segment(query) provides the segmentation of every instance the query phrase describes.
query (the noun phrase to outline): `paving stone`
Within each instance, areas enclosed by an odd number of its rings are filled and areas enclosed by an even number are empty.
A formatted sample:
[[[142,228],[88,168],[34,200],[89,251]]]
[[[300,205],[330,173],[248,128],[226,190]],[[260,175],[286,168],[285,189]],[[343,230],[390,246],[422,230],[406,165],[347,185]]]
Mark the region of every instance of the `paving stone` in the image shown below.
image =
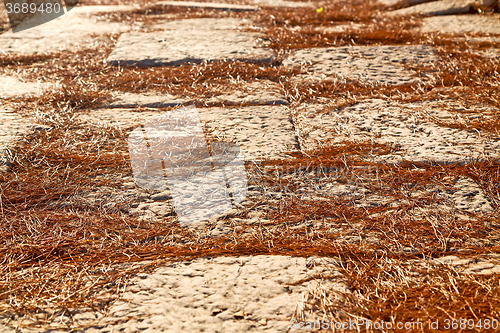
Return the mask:
[[[16,77],[8,76],[0,76],[0,99],[4,98],[8,98],[17,97],[23,95],[35,95],[40,93],[49,85],[33,82],[26,82]]]
[[[478,271],[477,273],[483,275],[499,274],[500,272],[500,265],[494,265],[494,266],[490,268],[486,268]]]
[[[413,14],[437,16],[442,15],[451,15],[455,14],[468,13],[471,8],[471,4],[469,1],[451,0],[443,0],[439,1],[435,1],[424,3],[409,7],[393,11],[388,13],[388,15],[398,16],[401,15],[413,15]]]
[[[450,264],[460,259],[459,257],[450,255],[452,256],[446,256],[435,259],[434,258],[434,263],[443,264]]]
[[[491,205],[491,204],[481,188],[474,180],[466,177],[462,177],[457,180],[455,187],[456,191],[453,192],[452,198],[457,208],[473,213],[492,213],[494,210]]]
[[[471,33],[494,34],[498,34],[500,31],[500,14],[496,14],[491,16],[479,15],[454,15],[442,17],[432,17],[424,18],[422,23],[421,30],[423,32],[457,33]]]
[[[432,47],[424,45],[413,45],[411,46],[362,46],[331,48],[317,48],[300,50],[295,52],[288,58],[283,61],[284,66],[302,66],[308,73],[304,75],[299,75],[298,80],[308,79],[317,80],[325,79],[332,75],[340,75],[367,82],[394,85],[401,85],[415,82],[421,79],[416,77],[416,73],[404,68],[403,64],[426,65],[439,60]]]
[[[309,2],[288,1],[276,0],[253,0],[253,3],[261,7],[281,7],[296,8],[313,7],[314,5],[313,3]]]
[[[387,6],[393,6],[402,2],[408,5],[415,5],[428,2],[434,1],[436,0],[377,0],[378,2],[383,4]]]
[[[241,149],[246,159],[259,159],[265,156],[278,156],[281,151],[297,150],[298,144],[289,113],[287,108],[282,106],[246,106],[226,108],[221,107],[197,108],[199,116],[209,136],[216,140],[228,140],[237,144]],[[96,124],[107,124],[127,128],[141,125],[162,113],[162,111],[134,111],[127,109],[97,109],[80,117],[84,120]]]
[[[151,93],[116,93],[112,101],[104,105],[105,108],[123,108],[146,107],[153,108],[172,107],[190,103],[212,104],[217,103],[225,105],[285,105],[289,103],[281,92],[278,85],[272,82],[259,81],[252,83],[241,83],[238,91],[229,92],[218,96],[206,99],[200,98],[193,99],[185,98],[177,98],[171,95],[166,95]]]
[[[185,1],[162,1],[157,3],[157,5],[167,6],[186,7],[192,8],[215,9],[221,10],[240,11],[255,11],[259,8],[255,6],[234,4],[222,3],[205,2]]]
[[[123,108],[103,109],[95,109],[90,112],[80,115],[80,119],[95,125],[106,126],[115,126],[124,129],[138,126],[161,114],[161,112],[155,111],[142,111]]]
[[[6,53],[29,54],[52,52],[56,52],[64,50],[72,50],[84,47],[91,47],[97,38],[92,36],[94,34],[101,35],[126,31],[132,28],[122,23],[100,21],[96,18],[90,15],[100,11],[100,6],[89,6],[87,7],[77,7],[66,14],[44,24],[22,31],[15,33],[8,31],[0,36],[0,49]],[[105,11],[111,11],[113,6],[103,6]],[[126,10],[121,6],[116,6],[115,10]]]
[[[263,34],[237,31],[233,29],[223,29],[226,27],[246,23],[242,20],[228,19],[208,19],[197,19],[179,20],[162,26],[169,30],[147,33],[128,33],[122,34],[118,41],[117,46],[107,60],[112,64],[150,66],[173,65],[190,62],[198,62],[228,59],[233,60],[249,60],[258,62],[269,61],[273,58],[274,54],[271,49],[258,48],[257,39],[262,38]]]
[[[235,143],[241,148],[246,160],[260,159],[266,156],[271,157],[278,156],[281,151],[289,151],[298,149],[298,143],[293,128],[290,115],[286,107],[278,106],[248,106],[250,107],[230,108],[222,108],[218,107],[210,108],[202,108],[198,109],[200,120],[204,122],[207,133],[214,138],[225,139]]]
[[[0,106],[0,148],[4,148],[13,141],[17,137],[22,134],[27,132],[32,124],[28,120],[24,119],[12,111],[12,110],[2,106]]]
[[[371,140],[378,142],[398,145],[402,151],[393,154],[394,160],[389,156],[380,157],[387,161],[397,162],[403,159],[425,162],[430,161],[441,163],[463,163],[474,159],[497,158],[500,154],[500,141],[486,136],[473,130],[464,130],[440,126],[420,116],[420,109],[427,109],[432,114],[440,114],[440,110],[430,104],[405,104],[398,106],[392,106],[384,100],[372,99],[350,106],[324,113],[316,111],[314,106],[306,105],[295,110],[297,122],[294,126],[297,128],[302,149],[312,149],[327,143],[331,144],[344,141],[360,141]]]
[[[174,263],[158,269],[152,274],[138,276],[127,289],[121,300],[112,305],[109,318],[100,322],[100,328],[90,327],[85,332],[103,332],[109,330],[131,332],[141,331],[146,332],[284,332],[290,328],[290,319],[298,303],[302,302],[302,294],[319,287],[317,279],[292,285],[296,282],[325,273],[332,274],[331,259],[325,257],[322,263],[317,260],[311,265],[312,259],[298,258],[283,256],[270,256],[260,255],[251,257],[230,257],[206,258]],[[322,286],[346,293],[350,292],[346,285],[334,278],[329,281],[323,281]],[[106,320],[113,321],[121,319],[114,324],[106,324]],[[258,323],[264,320],[265,325]]]
[[[492,269],[495,265],[491,263],[483,262],[482,263],[472,264],[474,265],[469,265],[467,268],[467,270],[477,272],[475,271],[480,271],[486,269]]]
[[[21,117],[7,107],[0,105],[0,172],[7,172],[10,168],[11,159],[9,149],[15,142],[19,138],[34,128],[39,127],[29,120]],[[40,128],[44,128],[42,125]]]

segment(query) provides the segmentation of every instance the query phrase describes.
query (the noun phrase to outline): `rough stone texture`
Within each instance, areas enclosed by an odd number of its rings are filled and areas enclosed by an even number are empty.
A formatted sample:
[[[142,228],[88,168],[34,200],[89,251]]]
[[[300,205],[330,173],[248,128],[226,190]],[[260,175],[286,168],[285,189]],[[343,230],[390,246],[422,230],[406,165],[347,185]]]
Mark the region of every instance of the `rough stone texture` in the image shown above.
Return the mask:
[[[174,65],[189,62],[197,62],[227,59],[238,60],[268,61],[273,58],[273,51],[269,49],[258,48],[257,39],[262,37],[262,34],[235,31],[236,26],[246,22],[242,20],[232,19],[208,19],[198,19],[180,20],[162,25],[166,29],[172,29],[159,32],[149,33],[126,33],[121,36],[115,49],[108,59],[111,64],[151,66]]]
[[[104,105],[105,108],[125,108],[146,107],[151,108],[172,107],[181,105],[189,102],[189,99],[177,98],[171,95],[163,95],[152,93],[146,93],[142,94],[134,93],[116,93],[114,96],[112,101]]]
[[[83,325],[89,325],[85,332],[201,332],[248,332],[256,331],[277,332],[288,331],[290,315],[309,288],[315,289],[317,281],[310,281],[291,286],[286,285],[317,274],[332,274],[336,277],[325,283],[333,289],[349,292],[332,262],[309,265],[310,259],[272,256],[201,259],[167,265],[150,274],[139,274],[122,299],[113,305],[111,317],[99,321],[100,313],[81,313],[74,318]],[[241,147],[249,159],[258,159],[263,154],[275,159],[281,150],[297,149],[296,134],[301,136],[302,148],[307,149],[326,142],[334,143],[346,140],[370,140],[399,144],[403,151],[394,156],[382,156],[384,162],[398,162],[402,158],[426,161],[430,159],[446,163],[466,161],[470,157],[498,157],[500,146],[497,138],[488,138],[484,133],[455,129],[434,123],[430,119],[455,120],[439,103],[419,103],[399,105],[380,100],[369,100],[320,115],[313,109],[325,107],[304,104],[294,110],[296,122],[292,124],[287,107],[263,106],[228,108],[197,108],[209,136],[233,141]],[[329,75],[343,75],[350,78],[396,85],[419,80],[414,73],[404,68],[405,64],[428,64],[438,60],[431,47],[423,46],[385,46],[321,49],[297,51],[288,61],[288,65],[303,65],[308,73],[297,79],[328,79]],[[152,94],[123,94],[106,109],[90,110],[80,115],[90,121],[108,121],[131,129],[158,115],[161,111],[133,111],[124,107],[161,107],[190,102],[177,96],[160,96]],[[329,195],[351,195],[360,205],[371,206],[388,204],[393,199],[381,196],[363,187],[362,181],[342,183],[334,179],[306,173],[282,176],[301,185],[297,190],[311,200],[320,200]],[[142,212],[148,219],[153,215],[170,223],[165,217],[173,215],[171,192],[147,193],[137,188],[130,177],[123,177],[123,188],[113,193],[113,201],[135,199],[131,213]],[[436,191],[459,210],[475,213],[492,213],[492,206],[478,184],[469,178],[461,177],[451,186],[449,191]],[[23,36],[10,52],[36,52],[40,50],[57,50],[70,36],[82,46],[88,41],[78,33],[67,34],[62,30],[74,28],[68,20],[65,25],[54,26],[48,35],[45,27],[30,35],[34,44],[26,43]],[[216,225],[204,235],[214,237],[233,234],[237,224],[258,225],[265,220],[262,204],[243,219],[232,218],[238,214],[228,212],[226,217],[215,217],[201,226]],[[500,274],[498,258],[462,258],[454,256],[435,259],[435,264],[450,264],[464,272],[475,274]],[[173,32],[189,33],[206,29],[221,34],[239,24],[240,20],[191,20],[189,26],[182,20],[155,26]],[[222,94],[210,102],[236,104],[281,100],[282,96],[259,85],[253,89]],[[499,32],[497,21],[480,26],[480,22],[491,18],[480,16],[451,16],[438,18],[442,27],[448,24],[460,30]],[[0,108],[0,124],[10,124],[0,128],[0,147],[4,138],[13,139],[19,132],[15,124],[25,121],[8,110]],[[83,16],[73,16],[81,31],[107,31],[113,24],[105,24],[102,29]],[[249,188],[247,200],[241,204],[246,210],[264,197],[259,190]],[[500,111],[477,107],[474,113],[465,112],[462,116],[488,120],[488,113]],[[284,195],[270,190],[266,195],[270,205],[276,206]],[[16,91],[3,91],[4,96],[16,96],[30,89],[15,81]],[[99,199],[99,193],[78,194],[92,202]],[[210,49],[211,45],[195,39],[192,45]],[[360,236],[348,236],[356,247],[361,240]],[[113,10],[113,6],[101,6],[98,11]],[[66,322],[68,317],[57,317],[57,324]],[[79,14],[94,12],[83,6]],[[285,2],[268,0],[268,4],[277,5]],[[23,34],[9,37],[10,43]],[[0,38],[0,50],[6,44]],[[426,24],[436,18],[425,19]],[[25,329],[21,332],[41,331]],[[1,327],[6,332],[16,331]]]
[[[36,125],[30,120],[21,117],[8,108],[0,105],[0,172],[5,172],[9,170],[10,160],[9,147],[13,145],[17,139],[24,134],[35,128],[44,128]]]
[[[95,39],[92,34],[104,35],[102,34],[121,32],[130,30],[130,28],[121,23],[107,22],[99,21],[95,18],[89,15],[93,13],[100,12],[100,6],[90,6],[86,7],[77,7],[66,14],[46,23],[27,30],[15,33],[8,31],[0,36],[0,50],[9,53],[34,54],[34,53],[55,52],[74,49],[91,46]],[[103,11],[113,11],[113,7],[118,11],[123,10],[128,10],[135,7],[119,6],[103,6]]]
[[[310,7],[314,6],[314,4],[310,2],[298,2],[294,1],[274,0],[253,0],[253,3],[261,7],[284,7],[293,8]]]
[[[457,180],[455,187],[456,191],[452,195],[452,199],[454,202],[456,207],[471,213],[491,213],[494,211],[488,199],[481,188],[473,179],[462,177]]]
[[[456,270],[464,273],[475,274],[489,275],[490,274],[500,274],[500,259],[498,254],[490,254],[482,257],[476,258],[461,258],[457,256],[451,255],[438,258],[432,260],[432,263],[439,265],[448,265],[453,266]]]
[[[4,172],[8,170],[9,161],[8,154],[5,150],[14,143],[15,139],[27,132],[28,132],[31,127],[34,126],[32,122],[19,116],[6,106],[2,105],[2,98],[14,98],[23,95],[35,95],[42,92],[41,91],[48,85],[30,82],[22,82],[19,78],[8,76],[0,76],[0,172]]]
[[[387,101],[377,99],[365,101],[351,106],[320,114],[314,110],[314,106],[305,106],[297,110],[298,128],[303,149],[310,149],[326,143],[332,144],[346,140],[351,141],[358,141],[373,140],[377,142],[391,143],[399,146],[401,151],[397,152],[395,162],[405,159],[419,161],[433,161],[441,163],[451,163],[468,161],[475,158],[499,157],[500,151],[500,142],[494,139],[490,139],[475,131],[469,131],[440,126],[432,122],[421,113],[422,108],[429,110],[428,116],[435,116],[440,115],[442,119],[446,120],[446,114],[430,105],[406,104],[408,105],[392,106]],[[391,160],[390,156],[385,156],[384,159]]]
[[[219,107],[197,108],[199,116],[209,136],[216,140],[230,141],[235,143],[241,148],[246,160],[259,159],[265,156],[270,157],[276,156],[283,151],[297,150],[298,144],[293,128],[290,115],[287,108],[282,106],[248,106],[225,108]],[[81,116],[84,120],[94,123],[106,123],[124,128],[128,128],[141,125],[150,119],[161,114],[161,111],[133,111],[125,109],[98,109]]]
[[[400,3],[404,3],[410,5],[415,5],[433,1],[436,1],[434,0],[377,0],[378,2],[383,4],[387,6],[393,6]]]
[[[0,76],[0,100],[3,98],[10,98],[19,96],[24,95],[35,95],[41,93],[47,86],[47,84],[44,84],[32,82],[27,82],[23,81],[16,77],[8,76]]]
[[[500,33],[500,13],[492,16],[476,15],[456,15],[441,17],[432,17],[424,18],[421,29],[422,32],[460,33],[473,33],[496,34]]]
[[[239,105],[243,104],[258,105],[285,105],[289,103],[281,93],[278,85],[272,82],[260,81],[249,84],[243,83],[239,86],[240,90],[206,99],[198,98],[194,100],[186,98],[178,98],[174,96],[149,93],[140,94],[132,93],[118,93],[114,96],[114,100],[103,106],[107,108],[120,108],[143,107],[155,108],[166,107],[172,107],[196,102],[204,104],[220,103],[224,105]]]
[[[464,13],[468,13],[471,8],[471,3],[468,1],[446,0],[439,1],[424,3],[390,12],[388,15],[411,15],[413,14],[439,16],[437,15],[448,15]]]
[[[216,138],[229,140],[235,143],[241,148],[246,160],[250,160],[276,156],[283,151],[292,151],[298,149],[298,143],[293,128],[290,115],[287,108],[280,106],[248,106],[250,107],[232,108],[203,108],[198,110],[202,122],[204,122],[209,136]]]
[[[259,8],[255,6],[221,3],[204,2],[186,1],[162,1],[157,3],[158,5],[167,6],[186,7],[193,8],[216,9],[222,10],[241,11],[255,11]]]
[[[80,115],[80,119],[96,125],[109,126],[115,126],[124,129],[139,126],[151,119],[161,114],[161,111],[141,111],[117,108],[111,109],[95,109],[88,113],[82,114]]]
[[[13,140],[14,140],[16,136],[24,132],[28,129],[28,123],[25,121],[11,110],[0,106],[0,147],[4,147]]]
[[[286,66],[303,66],[307,73],[306,75],[299,75],[299,79],[321,80],[326,78],[330,75],[341,75],[350,78],[372,83],[378,83],[392,85],[408,84],[419,80],[414,72],[403,67],[404,64],[425,65],[439,60],[432,47],[423,45],[415,45],[413,46],[364,46],[333,48],[319,48],[299,50],[294,53],[282,63]]]
[[[93,323],[92,327],[85,329],[86,333],[103,332],[221,332],[287,332],[295,308],[301,304],[303,295],[317,288],[332,289],[345,293],[351,292],[342,281],[340,274],[335,268],[335,261],[330,258],[298,258],[286,256],[270,256],[260,255],[249,257],[233,257],[204,258],[173,263],[157,269],[153,274],[139,274],[127,288],[121,299],[112,305],[109,317],[99,322],[93,313],[80,313],[75,319],[83,325]],[[320,280],[320,276],[328,276],[329,280]],[[36,330],[27,329],[22,332],[32,332]],[[310,281],[300,282],[311,277]]]

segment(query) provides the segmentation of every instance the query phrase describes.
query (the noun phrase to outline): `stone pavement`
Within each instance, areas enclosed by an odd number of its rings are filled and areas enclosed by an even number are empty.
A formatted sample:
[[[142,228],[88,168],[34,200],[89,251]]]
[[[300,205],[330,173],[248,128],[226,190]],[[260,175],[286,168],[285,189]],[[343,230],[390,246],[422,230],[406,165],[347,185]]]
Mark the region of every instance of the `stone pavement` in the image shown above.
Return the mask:
[[[257,44],[257,39],[263,36],[261,34],[235,31],[246,23],[242,20],[230,19],[224,20],[208,18],[204,19],[196,19],[172,21],[161,25],[163,31],[151,33],[128,33],[122,34],[115,49],[108,60],[111,64],[147,66],[176,65],[189,62],[199,62],[225,59],[234,60],[250,60],[259,62],[272,60],[273,56],[272,50],[259,48]],[[138,47],[142,52],[137,52]],[[160,25],[155,27],[159,29]]]
[[[286,66],[303,66],[307,73],[296,78],[300,80],[326,80],[328,76],[339,75],[364,82],[373,83],[379,83],[391,85],[400,85],[413,83],[418,79],[415,72],[405,69],[404,65],[424,65],[437,62],[438,60],[432,47],[421,45],[414,45],[410,46],[356,46],[350,47],[305,49],[296,51],[282,63]]]
[[[120,33],[134,28],[120,23],[99,21],[92,15],[98,12],[121,11],[129,11],[137,7],[127,6],[88,6],[86,7],[77,7],[66,14],[46,23],[27,30],[15,33],[9,31],[0,35],[0,50],[9,54],[32,54],[48,52],[53,52],[90,47],[96,43],[97,36],[112,33]]]
[[[385,161],[399,162],[403,159],[423,162],[430,161],[445,164],[489,158],[498,158],[500,154],[500,142],[496,139],[492,139],[470,131],[450,128],[439,126],[429,120],[429,116],[438,117],[443,120],[450,119],[451,115],[442,108],[437,107],[431,103],[419,103],[396,105],[383,100],[373,99],[358,103],[352,106],[342,108],[330,113],[316,114],[311,111],[319,106],[303,105],[297,111],[297,119],[301,119],[297,125],[303,144],[310,148],[314,148],[326,142],[333,143],[339,143],[347,139],[360,142],[368,140],[381,143],[398,144],[400,151],[394,156],[382,156]],[[475,107],[495,112],[500,112],[480,105]]]
[[[318,103],[291,104],[276,84],[262,80],[252,84],[242,84],[240,89],[207,99],[193,100],[184,96],[150,93],[133,93],[115,92],[111,101],[80,116],[82,120],[92,123],[103,123],[129,130],[156,116],[165,108],[196,103],[200,119],[209,139],[224,139],[238,144],[248,162],[280,158],[284,152],[302,151],[349,140],[355,142],[370,141],[398,145],[398,152],[376,158],[395,164],[401,160],[432,161],[446,164],[461,163],[476,159],[499,158],[500,141],[477,131],[439,126],[430,119],[450,119],[449,107],[464,108],[464,117],[471,116],[466,108],[449,101],[400,103],[374,98],[325,112],[327,105]],[[322,286],[343,293],[350,293],[332,258],[295,258],[287,256],[254,256],[207,258],[173,263],[160,268],[151,274],[140,274],[133,280],[121,299],[112,306],[109,318],[101,318],[92,313],[79,314],[75,319],[79,324],[89,326],[84,332],[261,332],[288,332],[293,312],[301,303],[305,294],[318,287],[318,282],[310,277],[329,276]],[[123,66],[172,66],[193,62],[227,61],[242,60],[252,63],[269,62],[277,56],[261,42],[263,34],[246,31],[255,22],[232,18],[206,18],[169,21],[155,25],[153,33],[136,32],[137,26],[121,23],[96,21],[92,13],[110,11],[129,11],[133,6],[88,6],[76,8],[68,14],[44,25],[18,34],[6,33],[0,36],[0,49],[11,54],[30,54],[92,46],[100,34],[121,33],[115,48],[107,60],[109,64]],[[283,62],[284,67],[297,66],[304,70],[293,79],[295,83],[324,81],[346,78],[370,85],[398,86],[432,80],[432,73],[412,71],[411,66],[424,66],[442,61],[432,47],[425,45],[383,45],[304,49],[291,52]],[[500,32],[496,18],[464,15],[424,19],[423,30],[447,33],[484,31],[488,33]],[[450,193],[444,193],[455,208],[466,212],[488,214],[494,210],[487,196],[473,179],[464,177],[457,180]],[[168,192],[145,193],[136,188],[132,178],[123,178],[123,190],[132,196],[139,192],[132,211],[148,218],[173,215],[172,199]],[[413,1],[414,6],[395,11],[393,15],[420,14],[437,15],[467,12],[472,4]],[[489,259],[474,260],[448,256],[436,260],[435,264],[452,265],[471,273],[492,274],[500,272],[500,266]],[[0,123],[10,125],[0,127],[0,143],[13,140],[29,122],[0,105]],[[12,77],[0,77],[0,98],[13,98],[22,94],[39,93],[41,88],[35,83],[24,82]],[[223,5],[178,3],[183,6],[254,11],[258,6],[307,7],[312,3],[255,0],[252,5]],[[216,216],[210,223],[217,224],[210,236],[226,235],[231,228]],[[241,223],[256,224],[263,222],[260,211]],[[335,184],[328,191],[339,194],[346,190],[346,185]],[[490,113],[500,111],[484,105],[474,105],[474,109]],[[357,186],[346,191],[363,195],[367,190]],[[250,189],[249,197],[260,195],[256,189]],[[159,4],[171,6],[171,1]]]

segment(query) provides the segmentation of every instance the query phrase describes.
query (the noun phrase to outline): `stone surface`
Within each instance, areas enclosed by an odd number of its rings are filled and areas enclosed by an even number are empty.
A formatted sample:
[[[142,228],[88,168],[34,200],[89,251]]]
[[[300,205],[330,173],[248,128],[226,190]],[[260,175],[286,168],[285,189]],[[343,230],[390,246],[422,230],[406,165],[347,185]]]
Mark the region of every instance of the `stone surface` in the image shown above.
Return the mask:
[[[424,3],[409,7],[393,11],[388,13],[390,15],[412,15],[416,14],[421,15],[429,15],[433,16],[444,15],[451,15],[455,14],[468,13],[471,8],[471,3],[467,1],[453,0],[442,0],[438,1],[435,1]]]
[[[415,5],[428,2],[434,1],[436,0],[377,0],[378,2],[383,4],[387,6],[393,6],[397,4],[402,3],[409,5]]]
[[[37,127],[32,121],[21,117],[8,108],[0,104],[0,172],[6,172],[10,170],[11,157],[8,148],[15,144],[15,141],[19,139],[24,134]]]
[[[254,6],[223,3],[204,2],[186,1],[162,1],[157,3],[158,5],[167,6],[186,7],[193,8],[216,9],[220,10],[243,11],[254,11],[258,10],[258,7]]]
[[[121,23],[100,21],[90,15],[94,13],[100,12],[100,6],[89,6],[87,7],[77,7],[66,14],[46,23],[27,30],[14,33],[10,30],[0,36],[0,50],[7,53],[12,53],[31,54],[49,52],[56,52],[64,50],[72,50],[84,47],[89,47],[95,42],[96,38],[93,34],[101,35],[126,31],[130,30],[130,27]],[[122,6],[104,6],[103,11],[123,10],[131,8]]]
[[[34,82],[26,82],[17,77],[9,76],[0,76],[0,100],[3,98],[10,98],[17,97],[23,95],[35,95],[41,93],[48,85]]]
[[[310,2],[287,1],[284,0],[252,0],[253,3],[261,7],[280,7],[297,8],[310,7],[314,6],[314,4]]]
[[[452,199],[456,207],[471,213],[486,213],[492,213],[494,210],[484,192],[478,184],[470,178],[462,177],[457,180],[455,187],[456,191],[453,192]]]
[[[84,114],[80,115],[80,119],[96,125],[107,126],[115,126],[124,129],[141,125],[151,119],[161,114],[161,111],[142,111],[123,108],[118,108],[106,109],[96,109]]]
[[[224,139],[235,143],[241,148],[246,160],[260,159],[264,157],[273,157],[278,155],[283,151],[294,151],[298,149],[298,144],[291,120],[291,117],[286,107],[278,106],[248,106],[250,107],[230,108],[222,108],[218,107],[210,108],[202,108],[198,110],[201,120],[205,125],[209,136],[222,140]]]
[[[249,257],[228,257],[206,258],[172,263],[158,269],[153,274],[138,274],[127,287],[120,300],[113,304],[110,309],[110,317],[98,321],[92,313],[82,313],[77,316],[80,324],[92,326],[85,329],[86,333],[105,332],[221,332],[287,332],[295,309],[303,303],[303,294],[318,288],[325,290],[330,289],[345,293],[351,293],[346,284],[342,283],[340,273],[334,268],[335,261],[329,258],[298,258],[286,256],[271,256],[261,255]],[[23,332],[34,332],[37,330],[23,329]],[[321,276],[329,276],[328,280],[321,280]]]
[[[472,5],[475,7],[483,9],[491,8],[498,4],[498,0],[477,0],[473,1]]]
[[[461,258],[457,256],[446,256],[435,259],[431,261],[433,264],[442,265],[448,265],[453,266],[455,270],[466,273],[471,274],[479,274],[483,275],[498,274],[500,273],[500,267],[497,254],[490,254],[483,257],[475,258]]]
[[[222,140],[236,143],[241,148],[246,160],[257,159],[266,156],[270,157],[277,156],[283,151],[297,150],[298,145],[288,109],[282,106],[246,106],[244,107],[219,107],[197,108],[198,114],[209,136],[216,141]],[[141,125],[156,116],[160,115],[163,111],[135,111],[124,109],[98,109],[81,116],[83,120],[96,124],[106,124],[129,128]]]
[[[145,107],[153,108],[172,107],[190,103],[207,104],[240,105],[285,105],[289,103],[281,93],[278,85],[272,82],[264,81],[249,83],[241,83],[238,91],[229,92],[221,95],[210,98],[199,98],[195,99],[183,98],[179,98],[174,96],[151,93],[137,94],[139,93],[116,93],[113,101],[104,105],[107,108],[122,108]]]
[[[299,79],[323,80],[332,75],[341,75],[349,78],[371,83],[378,83],[392,85],[401,85],[415,82],[419,80],[414,72],[404,68],[403,64],[425,65],[439,60],[432,47],[424,45],[413,45],[411,46],[365,46],[330,48],[319,48],[299,50],[283,61],[284,66],[302,66],[307,71],[307,75],[300,75]]]
[[[302,139],[302,149],[310,149],[327,143],[331,144],[344,141],[361,141],[370,140],[398,145],[401,151],[395,153],[395,162],[402,159],[420,161],[432,161],[440,163],[451,163],[469,161],[476,158],[498,158],[500,154],[500,141],[488,138],[473,130],[468,131],[437,125],[420,113],[423,108],[432,115],[438,115],[444,112],[432,105],[424,104],[410,104],[395,106],[383,100],[376,99],[364,101],[350,106],[324,113],[319,112],[314,110],[314,106],[304,106],[296,111],[299,122],[296,126]],[[383,156],[388,161],[392,160],[390,156]],[[446,119],[443,114],[441,119]]]
[[[15,139],[19,135],[26,132],[29,128],[29,122],[18,115],[11,110],[5,107],[0,106],[0,147],[3,146],[3,147]]]
[[[442,17],[432,17],[424,18],[421,29],[422,32],[458,33],[473,33],[496,34],[500,33],[500,14],[490,16],[478,15],[454,15]]]
[[[242,32],[234,30],[237,26],[246,23],[242,20],[232,19],[208,19],[192,19],[175,21],[162,25],[164,29],[171,29],[163,31],[148,33],[126,33],[121,36],[113,53],[109,56],[108,61],[113,64],[149,66],[174,65],[189,62],[198,62],[228,59],[236,60],[268,61],[273,58],[274,54],[272,50],[258,47],[257,40],[264,36],[258,33]]]
[[[111,317],[101,320],[98,312],[77,314],[73,317],[85,327],[85,332],[267,332],[289,332],[290,318],[296,306],[302,306],[307,292],[318,292],[316,280],[292,284],[312,276],[335,275],[322,283],[330,288],[349,293],[332,259],[319,258],[325,262],[310,266],[311,259],[276,256],[206,258],[174,263],[160,268],[151,274],[139,274],[126,289],[122,299],[111,305]],[[208,138],[235,142],[241,147],[247,160],[279,157],[282,150],[306,149],[348,140],[386,142],[398,145],[402,150],[396,154],[379,157],[382,162],[396,162],[406,159],[421,161],[433,160],[444,163],[465,162],[473,158],[499,158],[500,141],[481,132],[446,127],[446,121],[457,120],[443,106],[453,101],[428,102],[405,104],[373,99],[325,112],[325,104],[302,104],[292,110],[295,116],[292,121],[287,106],[262,106],[286,101],[277,87],[266,81],[255,84],[242,83],[240,90],[226,89],[213,99],[198,98],[197,103],[220,103],[225,105],[256,104],[260,106],[197,108]],[[307,73],[296,77],[297,81],[324,80],[340,75],[372,84],[400,85],[421,80],[416,73],[406,69],[405,65],[429,65],[439,60],[430,46],[378,46],[317,49],[296,51],[284,64],[302,66]],[[125,25],[95,21],[85,15],[100,11],[113,12],[117,7],[99,5],[99,9],[76,7],[72,16],[67,15],[23,35],[17,34],[0,38],[0,50],[10,52],[44,52],[92,44],[93,37],[86,34],[129,30]],[[170,45],[179,46],[175,54],[188,57],[201,53],[204,60],[216,59],[240,42],[231,44],[231,37],[240,36],[242,45],[250,45],[254,51],[254,42],[260,35],[238,31],[238,27],[245,28],[246,21],[233,19],[199,19],[167,22],[151,26],[175,37]],[[150,92],[142,94],[120,94],[104,108],[79,113],[81,119],[131,129],[164,112],[153,108],[169,107],[196,101],[180,96],[159,95]],[[341,169],[331,177],[307,172],[282,175],[282,179],[297,185],[297,193],[311,200],[321,200],[330,195],[349,195],[364,207],[387,205],[387,214],[394,198],[383,197],[364,184],[373,185],[372,173],[368,168],[365,173],[366,180],[338,180],[344,176]],[[240,225],[256,227],[268,221],[263,206],[253,207],[265,197],[267,207],[277,206],[285,195],[270,186],[267,192],[249,188],[247,200],[240,206],[202,223],[203,237],[231,236]],[[171,193],[167,191],[156,193],[139,190],[131,177],[123,177],[123,188],[113,189],[113,201],[132,202],[130,212],[146,219],[154,217],[173,224],[174,207]],[[444,190],[439,189],[432,193],[444,198],[457,210],[472,213],[495,214],[486,194],[472,178],[461,177]],[[465,15],[424,19],[423,31],[498,33],[498,16],[473,16]],[[432,263],[449,265],[461,272],[476,274],[500,274],[500,264],[487,258],[468,258],[449,256],[435,259]],[[30,125],[10,110],[0,106],[0,147],[4,141],[9,144]],[[37,93],[38,86],[10,78],[0,78],[0,97],[13,97],[26,93]],[[488,120],[489,114],[500,111],[482,106],[463,108],[462,118]],[[253,3],[262,6],[305,6],[311,3],[257,0]],[[86,199],[91,203],[99,202],[101,193],[78,193],[67,200]],[[154,59],[168,60],[163,48],[146,49]],[[333,33],[361,28],[355,24],[331,27]],[[362,235],[347,236],[354,246],[359,246]],[[64,314],[53,321],[54,326],[69,320]],[[245,218],[236,218],[243,209],[253,209]],[[131,42],[127,53],[142,48]],[[213,51],[212,34],[220,44]],[[201,31],[209,31],[211,36],[201,34],[191,37]],[[148,111],[132,110],[137,107],[148,107]],[[18,330],[1,327],[5,333]],[[21,332],[37,332],[41,330],[22,329]]]

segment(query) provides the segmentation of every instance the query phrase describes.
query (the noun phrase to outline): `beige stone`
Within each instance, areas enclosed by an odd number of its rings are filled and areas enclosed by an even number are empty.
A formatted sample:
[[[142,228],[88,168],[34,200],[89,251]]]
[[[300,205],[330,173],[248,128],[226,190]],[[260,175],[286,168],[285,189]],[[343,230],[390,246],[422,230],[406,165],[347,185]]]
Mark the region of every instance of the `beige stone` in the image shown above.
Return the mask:
[[[240,11],[255,11],[259,9],[255,6],[246,5],[242,5],[223,3],[204,2],[186,1],[163,1],[158,3],[158,5],[166,6],[185,7],[192,8],[215,9],[221,10]]]
[[[432,15],[430,16],[448,15],[465,13],[469,12],[471,7],[471,3],[467,1],[447,0],[440,1],[435,1],[421,4],[397,10],[387,13],[392,16],[405,15]]]

